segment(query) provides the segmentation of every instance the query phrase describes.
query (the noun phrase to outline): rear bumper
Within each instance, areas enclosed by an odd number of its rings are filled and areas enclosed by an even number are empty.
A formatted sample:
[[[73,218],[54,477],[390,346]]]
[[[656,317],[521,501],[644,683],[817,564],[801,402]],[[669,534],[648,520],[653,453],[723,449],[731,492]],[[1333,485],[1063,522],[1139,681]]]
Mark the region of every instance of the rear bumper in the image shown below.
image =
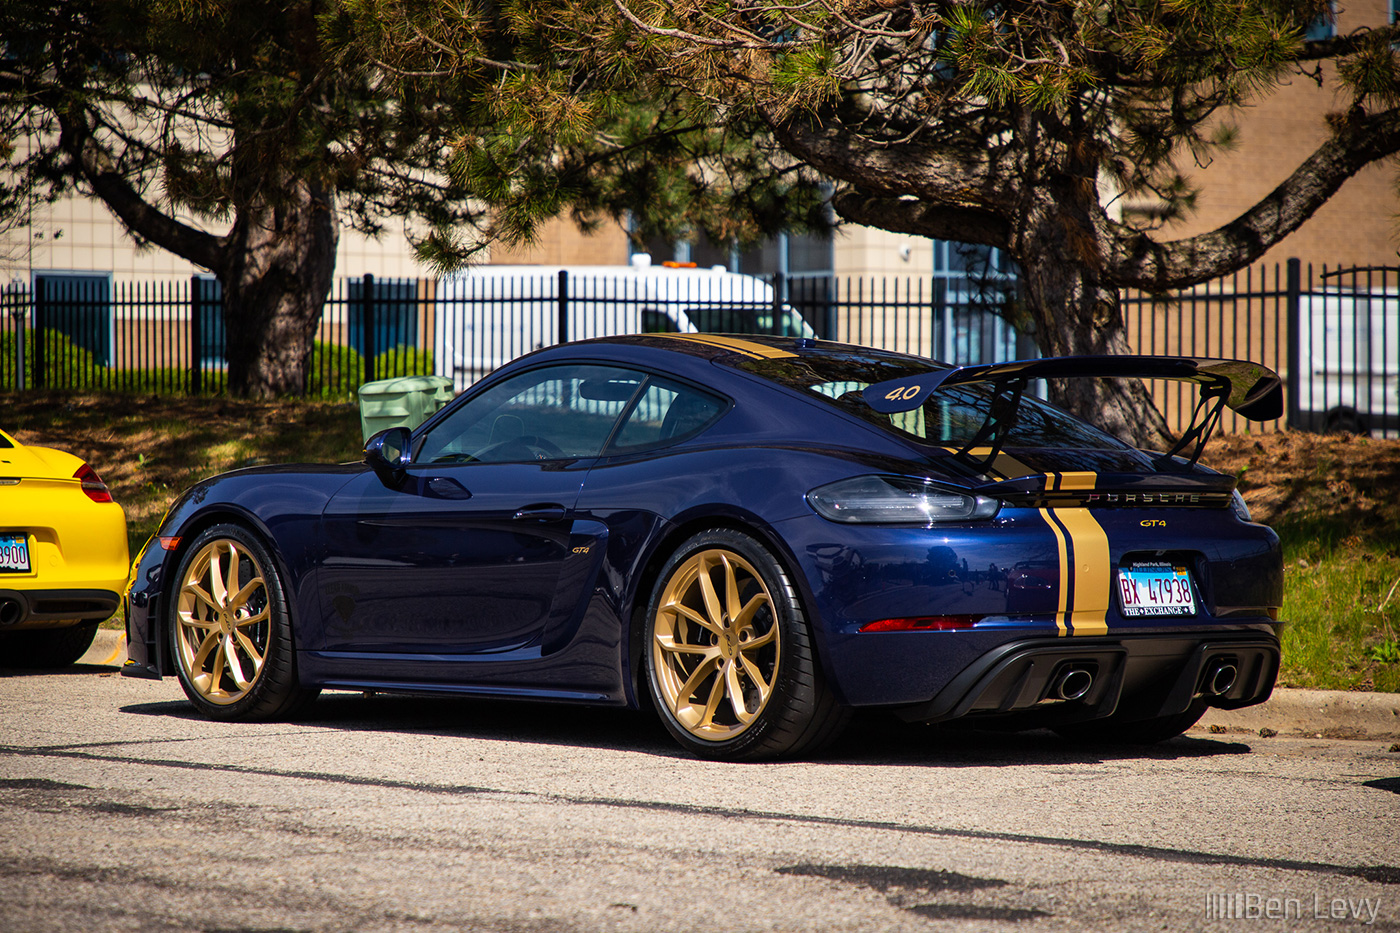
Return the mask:
[[[34,628],[52,627],[58,623],[99,622],[111,617],[120,605],[121,599],[117,592],[104,589],[0,589],[0,631]]]
[[[940,722],[958,719],[1006,720],[1021,728],[1062,725],[1115,716],[1126,722],[1176,715],[1199,703],[1230,710],[1263,702],[1270,696],[1279,670],[1279,640],[1274,634],[1250,632],[1174,634],[1075,639],[1028,639],[1009,642],[983,655],[957,675],[929,701],[897,708],[895,712],[908,721]],[[1062,676],[1079,671],[1070,694],[1081,694],[1066,699],[1058,690]]]

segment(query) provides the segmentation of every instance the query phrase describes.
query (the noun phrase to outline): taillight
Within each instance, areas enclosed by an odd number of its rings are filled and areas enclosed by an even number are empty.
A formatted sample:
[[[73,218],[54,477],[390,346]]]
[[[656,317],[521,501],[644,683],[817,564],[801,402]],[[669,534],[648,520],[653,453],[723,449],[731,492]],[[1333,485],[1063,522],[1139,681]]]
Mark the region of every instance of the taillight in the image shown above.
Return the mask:
[[[908,631],[941,631],[971,629],[984,617],[980,615],[948,615],[940,616],[906,617],[883,619],[866,624],[859,629],[861,633]]]
[[[92,467],[84,463],[74,474],[74,478],[80,481],[83,492],[93,501],[99,503],[112,503],[113,499],[109,490]]]

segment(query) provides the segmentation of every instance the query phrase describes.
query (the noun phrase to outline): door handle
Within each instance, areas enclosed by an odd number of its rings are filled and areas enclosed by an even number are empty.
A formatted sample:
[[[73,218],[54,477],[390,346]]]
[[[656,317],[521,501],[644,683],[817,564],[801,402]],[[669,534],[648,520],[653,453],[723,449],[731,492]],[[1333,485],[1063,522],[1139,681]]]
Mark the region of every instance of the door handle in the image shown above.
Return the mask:
[[[559,521],[563,520],[566,514],[566,510],[562,505],[554,504],[541,504],[526,507],[515,512],[513,520],[549,522]]]

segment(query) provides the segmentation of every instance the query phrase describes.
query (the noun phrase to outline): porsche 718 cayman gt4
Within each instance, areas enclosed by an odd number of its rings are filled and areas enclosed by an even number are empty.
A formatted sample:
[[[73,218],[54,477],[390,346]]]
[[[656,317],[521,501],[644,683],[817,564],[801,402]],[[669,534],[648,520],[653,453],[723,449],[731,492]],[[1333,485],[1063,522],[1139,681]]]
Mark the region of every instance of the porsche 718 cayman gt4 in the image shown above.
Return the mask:
[[[1278,417],[1282,388],[1269,369],[1238,361],[1132,357],[1057,359],[955,368],[910,356],[801,338],[741,338],[696,334],[609,338],[557,346],[523,357],[486,377],[417,429],[392,428],[369,439],[362,464],[249,468],[206,480],[180,497],[132,570],[128,675],[176,675],[196,707],[217,720],[287,717],[323,689],[452,694],[636,706],[648,696],[668,729],[694,755],[746,760],[811,753],[837,734],[854,708],[880,708],[911,721],[965,721],[1010,728],[1047,727],[1086,738],[1155,741],[1184,731],[1210,706],[1239,707],[1267,699],[1278,671],[1282,566],[1276,535],[1251,521],[1232,479],[1196,462],[1223,406],[1260,420]],[[1133,377],[1192,382],[1199,396],[1196,420],[1172,451],[1144,453],[1033,397],[1036,379]]]

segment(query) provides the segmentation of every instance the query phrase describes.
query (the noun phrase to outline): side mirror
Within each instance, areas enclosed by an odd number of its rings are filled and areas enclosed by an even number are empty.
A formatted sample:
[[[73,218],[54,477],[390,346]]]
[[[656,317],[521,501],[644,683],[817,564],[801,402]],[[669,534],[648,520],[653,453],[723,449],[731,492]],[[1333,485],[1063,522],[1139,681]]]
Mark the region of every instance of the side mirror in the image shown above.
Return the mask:
[[[370,466],[385,486],[392,489],[396,489],[401,486],[406,475],[406,467],[410,461],[409,447],[410,443],[410,430],[402,426],[385,429],[371,436],[366,443],[364,449],[364,462]]]

